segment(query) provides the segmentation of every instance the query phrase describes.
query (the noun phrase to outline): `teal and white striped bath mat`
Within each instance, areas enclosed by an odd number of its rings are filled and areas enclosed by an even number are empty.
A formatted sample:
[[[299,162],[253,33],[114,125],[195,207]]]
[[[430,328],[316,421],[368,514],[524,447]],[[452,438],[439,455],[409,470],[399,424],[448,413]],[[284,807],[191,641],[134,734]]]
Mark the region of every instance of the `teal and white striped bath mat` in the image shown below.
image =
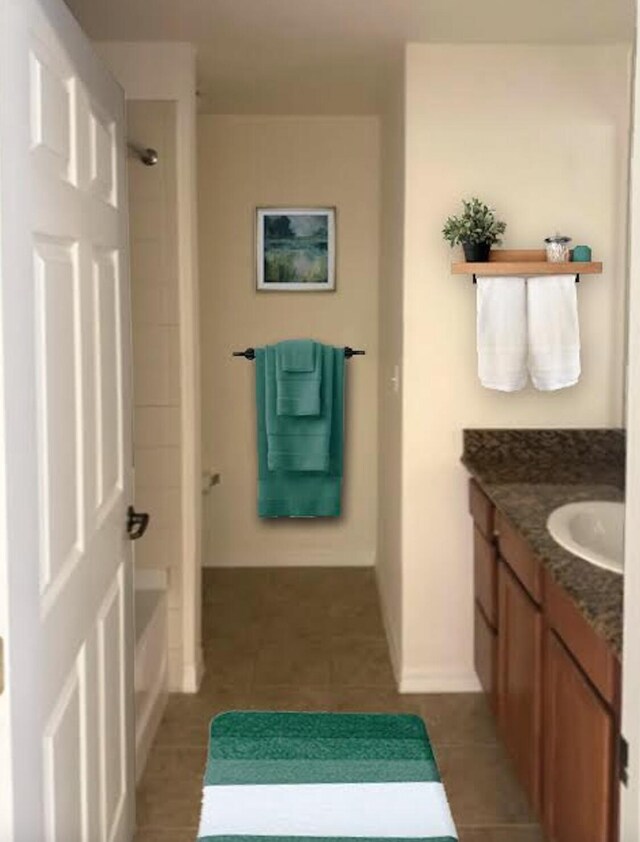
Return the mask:
[[[409,715],[231,712],[216,717],[211,724],[209,750],[198,839],[203,842],[348,842],[355,840],[454,842],[457,835],[425,726],[419,717]]]

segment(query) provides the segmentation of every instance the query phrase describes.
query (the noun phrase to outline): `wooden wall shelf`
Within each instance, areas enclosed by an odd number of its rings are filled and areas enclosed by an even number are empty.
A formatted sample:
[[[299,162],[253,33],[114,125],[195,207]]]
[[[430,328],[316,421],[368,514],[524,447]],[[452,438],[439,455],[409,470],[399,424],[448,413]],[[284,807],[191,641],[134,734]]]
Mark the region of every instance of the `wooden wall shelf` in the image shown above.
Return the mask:
[[[573,262],[553,263],[546,261],[546,250],[501,250],[497,249],[491,251],[489,261],[480,263],[454,262],[451,269],[453,274],[464,274],[476,276],[514,276],[521,277],[525,276],[558,275],[563,274],[572,275],[601,274],[603,266],[601,262]]]

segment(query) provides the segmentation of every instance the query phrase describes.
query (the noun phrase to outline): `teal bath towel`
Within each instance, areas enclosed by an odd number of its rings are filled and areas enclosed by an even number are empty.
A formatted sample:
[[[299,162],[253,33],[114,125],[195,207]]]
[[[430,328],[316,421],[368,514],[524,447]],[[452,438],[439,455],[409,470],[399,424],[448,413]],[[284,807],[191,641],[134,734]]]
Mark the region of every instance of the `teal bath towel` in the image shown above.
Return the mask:
[[[322,363],[322,370],[320,400],[321,406],[319,414],[312,416],[299,416],[279,415],[277,411],[277,399],[279,386],[277,375],[277,346],[266,346],[266,421],[268,448],[268,466],[270,470],[309,471],[328,471],[329,467],[332,413],[333,409],[333,349],[328,346],[319,346],[319,353]]]
[[[343,468],[344,364],[344,349],[322,346],[326,366],[330,364],[331,396],[328,463],[324,471],[273,469],[269,468],[269,449],[267,429],[267,384],[267,348],[256,348],[256,402],[258,453],[258,515],[263,518],[294,517],[338,517],[341,513],[341,491]],[[273,398],[271,394],[271,409],[273,413]],[[297,421],[308,421],[313,419],[302,418]]]
[[[277,396],[276,411],[279,416],[318,416],[321,411],[322,346],[310,340],[289,340],[278,343],[275,347]]]

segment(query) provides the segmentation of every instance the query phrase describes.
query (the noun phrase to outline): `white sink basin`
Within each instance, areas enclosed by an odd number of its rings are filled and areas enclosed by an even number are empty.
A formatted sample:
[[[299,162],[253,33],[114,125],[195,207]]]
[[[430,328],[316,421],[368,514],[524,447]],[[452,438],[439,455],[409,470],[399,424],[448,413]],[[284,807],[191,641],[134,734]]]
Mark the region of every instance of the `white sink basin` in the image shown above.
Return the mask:
[[[572,553],[599,567],[619,573],[623,573],[624,561],[624,504],[619,502],[585,501],[565,505],[552,512],[547,523],[548,531],[558,544]]]

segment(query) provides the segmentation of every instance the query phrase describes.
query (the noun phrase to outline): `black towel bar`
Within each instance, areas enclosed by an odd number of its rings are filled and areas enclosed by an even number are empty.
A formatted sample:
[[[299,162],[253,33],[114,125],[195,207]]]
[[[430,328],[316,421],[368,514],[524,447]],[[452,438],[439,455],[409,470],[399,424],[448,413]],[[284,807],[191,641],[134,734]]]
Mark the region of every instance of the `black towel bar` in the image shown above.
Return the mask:
[[[232,357],[242,357],[248,360],[255,360],[255,348],[250,347],[242,351],[236,351],[232,352]],[[346,359],[350,359],[354,356],[361,356],[366,354],[366,350],[354,349],[348,346],[344,346],[344,354]]]
[[[477,284],[477,275],[478,274],[474,273],[472,274],[473,284]],[[580,274],[576,272],[575,277],[575,281],[576,283],[580,283]],[[567,273],[562,273],[565,274]]]

